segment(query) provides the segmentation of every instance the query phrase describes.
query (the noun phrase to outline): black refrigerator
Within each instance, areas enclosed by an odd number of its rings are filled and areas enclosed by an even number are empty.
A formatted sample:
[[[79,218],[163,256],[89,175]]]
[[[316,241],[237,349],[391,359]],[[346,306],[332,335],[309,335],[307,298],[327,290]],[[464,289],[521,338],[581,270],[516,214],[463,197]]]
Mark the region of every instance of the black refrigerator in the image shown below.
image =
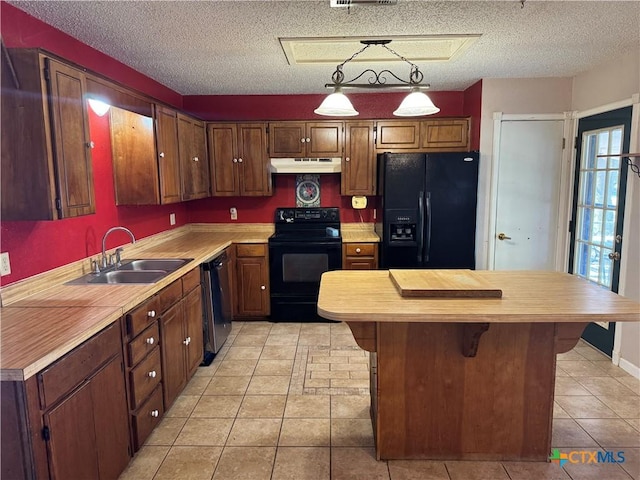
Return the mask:
[[[385,153],[378,156],[378,199],[379,216],[376,223],[376,231],[381,238],[380,259],[381,268],[475,269],[475,241],[478,174],[478,152],[450,153]]]

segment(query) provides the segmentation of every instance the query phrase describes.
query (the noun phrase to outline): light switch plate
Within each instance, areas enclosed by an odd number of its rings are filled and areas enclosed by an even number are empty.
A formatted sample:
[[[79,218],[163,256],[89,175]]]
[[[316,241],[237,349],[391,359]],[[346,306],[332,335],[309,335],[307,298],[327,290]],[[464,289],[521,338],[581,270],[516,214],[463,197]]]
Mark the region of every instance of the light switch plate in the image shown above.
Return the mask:
[[[176,218],[175,213],[171,213],[170,216],[170,225],[175,225],[176,223]]]
[[[9,257],[9,253],[8,252],[4,252],[0,254],[0,275],[3,276],[11,274],[11,270]]]

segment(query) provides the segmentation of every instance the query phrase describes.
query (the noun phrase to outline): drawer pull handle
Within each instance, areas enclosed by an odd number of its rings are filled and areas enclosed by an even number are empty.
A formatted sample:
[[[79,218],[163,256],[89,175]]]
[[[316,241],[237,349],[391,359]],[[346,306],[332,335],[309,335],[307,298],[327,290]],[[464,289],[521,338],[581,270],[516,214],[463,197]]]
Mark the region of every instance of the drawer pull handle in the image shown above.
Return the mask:
[[[148,372],[148,377],[153,378],[155,378],[157,374],[156,375],[156,371],[152,371]]]
[[[156,314],[155,310],[152,310],[147,312],[147,316],[153,318],[157,315]]]
[[[262,289],[260,290],[266,290],[266,286],[264,285],[263,284],[260,288]]]
[[[361,249],[360,248],[356,248],[356,250],[355,250],[357,254],[361,253]]]
[[[243,161],[243,159],[242,158],[238,158],[238,163],[242,163]]]
[[[150,345],[152,345],[156,342],[155,341],[153,337],[150,337],[146,339],[146,343]]]
[[[150,413],[151,416],[154,417],[158,417],[159,415],[159,411],[157,410],[152,410]]]
[[[190,336],[189,338],[188,336],[183,342],[183,344],[188,345],[190,344],[191,340]]]

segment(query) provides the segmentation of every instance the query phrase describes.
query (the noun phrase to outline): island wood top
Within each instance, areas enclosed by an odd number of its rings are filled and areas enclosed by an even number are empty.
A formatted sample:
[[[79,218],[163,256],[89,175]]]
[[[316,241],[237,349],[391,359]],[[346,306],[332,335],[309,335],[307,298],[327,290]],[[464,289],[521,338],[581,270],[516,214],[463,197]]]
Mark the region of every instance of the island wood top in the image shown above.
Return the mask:
[[[485,280],[503,291],[503,298],[403,298],[394,285],[387,270],[369,271],[338,270],[324,273],[321,281],[318,304],[318,315],[328,319],[353,322],[450,322],[469,323],[482,322],[505,323],[554,322],[640,321],[640,304],[570,274],[544,271],[475,271]]]

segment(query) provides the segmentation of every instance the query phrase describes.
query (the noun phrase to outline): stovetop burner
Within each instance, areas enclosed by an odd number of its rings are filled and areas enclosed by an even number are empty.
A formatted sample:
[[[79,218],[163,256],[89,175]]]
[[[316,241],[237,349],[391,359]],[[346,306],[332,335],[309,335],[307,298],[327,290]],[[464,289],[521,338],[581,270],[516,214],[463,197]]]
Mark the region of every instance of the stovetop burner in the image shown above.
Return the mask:
[[[341,242],[340,231],[340,226],[339,209],[335,207],[320,207],[316,208],[277,208],[275,212],[275,233],[270,237],[269,241],[304,241]]]

